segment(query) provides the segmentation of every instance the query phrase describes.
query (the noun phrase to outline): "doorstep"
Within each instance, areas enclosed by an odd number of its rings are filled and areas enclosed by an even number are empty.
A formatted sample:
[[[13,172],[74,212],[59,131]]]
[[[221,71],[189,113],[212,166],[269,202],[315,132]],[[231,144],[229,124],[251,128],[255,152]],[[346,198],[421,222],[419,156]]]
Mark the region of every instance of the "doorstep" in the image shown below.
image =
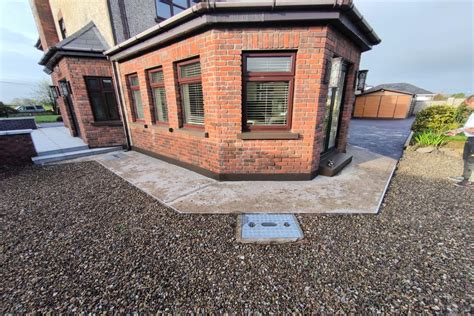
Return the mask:
[[[347,154],[353,156],[353,161],[334,177],[318,176],[309,181],[254,181],[220,182],[201,175],[189,170],[134,151],[124,152],[117,156],[110,154],[98,156],[93,159],[141,190],[180,213],[216,214],[241,213],[298,213],[321,214],[373,214],[377,213],[398,160],[373,153],[363,148],[348,145]]]

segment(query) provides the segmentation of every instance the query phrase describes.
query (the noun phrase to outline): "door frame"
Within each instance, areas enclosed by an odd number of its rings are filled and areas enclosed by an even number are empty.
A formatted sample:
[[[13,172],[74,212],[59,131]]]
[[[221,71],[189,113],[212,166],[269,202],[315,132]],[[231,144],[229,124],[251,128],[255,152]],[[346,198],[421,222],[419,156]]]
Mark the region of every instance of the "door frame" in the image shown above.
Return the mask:
[[[342,67],[345,69],[344,83],[342,88],[341,103],[340,109],[338,117],[337,131],[335,143],[333,147],[329,148],[330,135],[331,127],[333,119],[333,114],[335,103],[336,93],[333,93],[339,88],[328,88],[333,90],[331,96],[331,102],[330,111],[326,128],[325,133],[325,140],[323,146],[323,150],[321,156],[326,155],[336,150],[338,145],[341,128],[342,118],[345,107],[344,107],[346,95],[347,85],[347,80],[351,63],[344,59]]]
[[[81,137],[81,134],[79,124],[71,96],[70,84],[68,80],[64,78],[58,81],[58,82],[61,92],[65,106],[70,117],[71,126],[74,138],[75,137]]]

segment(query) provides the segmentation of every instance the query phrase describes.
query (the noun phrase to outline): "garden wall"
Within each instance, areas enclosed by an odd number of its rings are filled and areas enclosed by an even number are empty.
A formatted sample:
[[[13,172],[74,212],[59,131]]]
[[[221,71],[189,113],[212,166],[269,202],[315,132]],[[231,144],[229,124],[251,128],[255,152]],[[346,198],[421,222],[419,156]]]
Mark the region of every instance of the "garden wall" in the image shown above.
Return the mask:
[[[36,152],[31,136],[31,129],[25,129],[27,130],[5,131],[0,131],[0,166],[11,165],[20,165],[31,164],[31,158],[36,156]]]

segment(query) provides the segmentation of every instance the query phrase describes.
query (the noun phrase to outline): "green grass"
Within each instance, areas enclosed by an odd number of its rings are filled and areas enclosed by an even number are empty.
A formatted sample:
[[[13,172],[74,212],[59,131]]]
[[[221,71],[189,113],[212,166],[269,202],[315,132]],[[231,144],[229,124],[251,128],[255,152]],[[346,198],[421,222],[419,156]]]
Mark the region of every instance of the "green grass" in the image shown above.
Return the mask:
[[[459,134],[455,136],[450,136],[446,137],[446,141],[464,142],[467,140],[467,136],[466,136],[463,134]]]
[[[57,117],[58,119],[59,115],[36,115],[35,118],[36,123],[48,123],[57,122]]]

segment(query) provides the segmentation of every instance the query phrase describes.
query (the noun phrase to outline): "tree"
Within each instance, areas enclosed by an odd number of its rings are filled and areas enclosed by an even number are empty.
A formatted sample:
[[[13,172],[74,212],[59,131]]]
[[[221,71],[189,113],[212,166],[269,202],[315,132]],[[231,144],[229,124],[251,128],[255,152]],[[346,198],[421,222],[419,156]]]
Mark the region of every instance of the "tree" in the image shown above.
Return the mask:
[[[15,106],[30,105],[34,105],[38,102],[37,101],[31,98],[15,98],[11,101],[11,105],[17,107]]]
[[[52,107],[54,113],[57,113],[57,104],[55,99],[51,93],[50,84],[48,80],[44,79],[39,81],[33,91],[33,95],[35,102],[37,105],[41,105],[46,108]]]
[[[452,94],[451,97],[456,98],[465,98],[465,94],[463,93],[454,93],[456,94]]]

